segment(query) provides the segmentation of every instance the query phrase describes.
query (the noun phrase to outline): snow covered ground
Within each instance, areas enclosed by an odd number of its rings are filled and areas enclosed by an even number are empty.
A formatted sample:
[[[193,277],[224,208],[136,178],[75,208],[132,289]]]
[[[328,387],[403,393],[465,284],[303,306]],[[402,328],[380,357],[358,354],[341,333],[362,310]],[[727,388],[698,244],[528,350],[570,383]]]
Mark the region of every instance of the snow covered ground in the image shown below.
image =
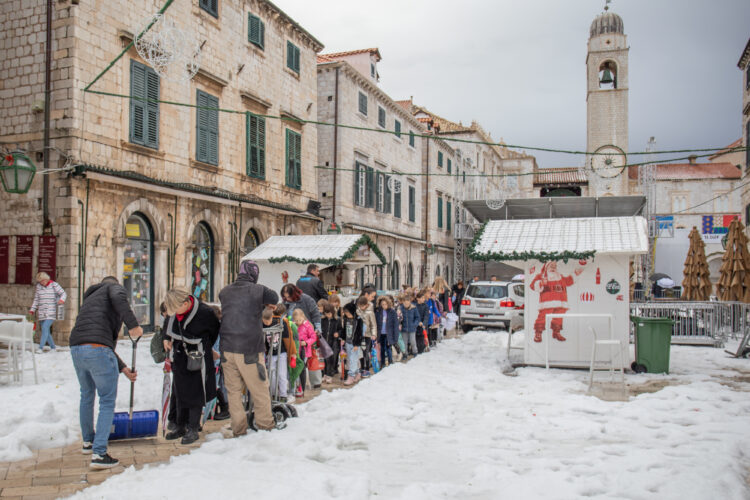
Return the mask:
[[[750,449],[750,361],[731,359],[720,349],[673,346],[670,375],[628,375],[628,384],[670,382],[661,390],[632,397],[626,402],[607,402],[586,394],[588,372],[520,367],[515,377],[502,375],[505,334],[476,331],[458,339],[444,341],[437,349],[407,364],[397,364],[351,389],[328,392],[299,407],[300,415],[285,430],[253,434],[229,441],[216,434],[190,454],[172,458],[168,464],[150,465],[139,471],[132,468],[76,495],[81,498],[212,498],[218,490],[224,497],[317,498],[536,498],[577,499],[583,497],[603,499],[747,499],[750,495],[746,481],[750,460],[746,450]],[[57,446],[77,440],[77,384],[67,352],[42,356],[44,385],[0,388],[6,410],[0,418],[0,455],[22,457],[24,447]],[[157,407],[162,374],[143,346],[139,349],[140,379],[136,387],[136,406],[141,409]],[[128,385],[121,383],[118,408],[127,405]],[[129,362],[129,350],[120,345],[117,350]]]

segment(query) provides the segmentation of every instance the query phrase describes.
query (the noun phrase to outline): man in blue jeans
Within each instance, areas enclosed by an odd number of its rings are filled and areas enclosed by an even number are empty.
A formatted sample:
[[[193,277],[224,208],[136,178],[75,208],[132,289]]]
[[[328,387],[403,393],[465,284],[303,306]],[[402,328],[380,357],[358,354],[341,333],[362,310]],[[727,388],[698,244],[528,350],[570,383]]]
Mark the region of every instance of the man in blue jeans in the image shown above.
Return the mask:
[[[140,337],[143,332],[129,304],[127,293],[114,277],[107,277],[100,283],[92,286],[86,290],[81,308],[70,336],[71,355],[81,389],[80,410],[80,422],[83,442],[82,453],[89,454],[93,452],[91,464],[92,469],[104,469],[116,466],[120,462],[107,454],[107,446],[113,420],[117,390],[118,374],[123,373],[130,381],[135,381],[137,373],[131,371],[115,353],[116,342],[123,323],[128,327],[130,336],[134,338]],[[99,394],[99,412],[95,429],[93,421],[95,392]]]

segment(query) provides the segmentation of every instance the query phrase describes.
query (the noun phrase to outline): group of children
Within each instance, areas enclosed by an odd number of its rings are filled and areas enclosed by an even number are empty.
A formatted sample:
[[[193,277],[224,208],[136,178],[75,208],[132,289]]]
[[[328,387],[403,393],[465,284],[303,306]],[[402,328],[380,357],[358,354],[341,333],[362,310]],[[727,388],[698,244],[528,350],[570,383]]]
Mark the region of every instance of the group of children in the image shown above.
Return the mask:
[[[288,370],[278,369],[277,386],[272,388],[280,400],[292,401],[303,394],[306,377],[300,376],[306,367],[310,372],[322,369],[322,383],[332,384],[338,374],[344,386],[350,386],[395,362],[405,362],[410,358],[427,351],[443,338],[442,318],[448,313],[443,306],[442,294],[450,294],[447,290],[437,293],[434,286],[421,289],[408,288],[396,297],[389,295],[378,296],[374,287],[366,286],[358,298],[342,305],[340,296],[333,294],[317,303],[321,316],[320,337],[301,309],[294,309],[290,318],[286,314],[286,308],[280,303],[275,310],[267,309],[263,315],[264,326],[269,327],[281,324],[280,346],[273,338],[268,338],[269,359],[277,367],[287,366]]]

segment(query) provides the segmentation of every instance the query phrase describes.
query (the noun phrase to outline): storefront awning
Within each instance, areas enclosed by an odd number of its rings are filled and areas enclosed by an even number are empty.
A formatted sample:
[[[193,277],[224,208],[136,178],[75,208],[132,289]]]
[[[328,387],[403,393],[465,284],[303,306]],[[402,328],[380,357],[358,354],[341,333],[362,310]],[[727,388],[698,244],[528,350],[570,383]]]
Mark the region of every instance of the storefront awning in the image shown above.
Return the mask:
[[[324,267],[352,263],[363,265],[373,264],[377,265],[386,264],[386,259],[380,250],[368,236],[363,234],[348,234],[344,235],[306,235],[272,236],[241,259],[272,263],[285,262],[295,262],[305,264],[315,263]]]

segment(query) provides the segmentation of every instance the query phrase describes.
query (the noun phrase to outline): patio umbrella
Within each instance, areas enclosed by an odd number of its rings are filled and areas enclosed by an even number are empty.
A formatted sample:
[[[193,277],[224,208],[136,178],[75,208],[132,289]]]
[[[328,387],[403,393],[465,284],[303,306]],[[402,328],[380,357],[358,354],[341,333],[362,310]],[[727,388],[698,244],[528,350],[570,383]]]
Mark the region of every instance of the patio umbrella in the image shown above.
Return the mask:
[[[720,276],[717,286],[717,294],[720,300],[731,301],[750,302],[750,254],[747,246],[748,240],[744,232],[744,225],[736,218],[731,223],[729,229],[726,248],[720,269]]]
[[[658,281],[659,279],[666,278],[670,278],[669,276],[663,273],[654,273],[648,278],[652,281]]]
[[[705,245],[696,227],[693,227],[690,233],[689,238],[690,243],[684,267],[684,278],[682,284],[682,299],[692,301],[705,301],[709,300],[712,288],[709,277],[710,274],[705,253]]]
[[[671,278],[662,278],[656,281],[658,286],[665,289],[674,287],[675,283]]]

